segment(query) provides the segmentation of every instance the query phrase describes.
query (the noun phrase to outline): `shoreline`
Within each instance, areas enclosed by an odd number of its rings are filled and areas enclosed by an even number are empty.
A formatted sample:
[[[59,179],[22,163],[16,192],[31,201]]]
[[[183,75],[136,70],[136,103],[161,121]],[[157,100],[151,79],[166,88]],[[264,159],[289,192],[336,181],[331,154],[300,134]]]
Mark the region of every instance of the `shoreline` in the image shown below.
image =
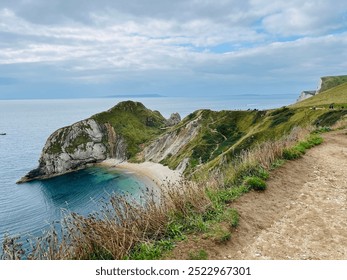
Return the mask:
[[[175,185],[181,182],[183,178],[182,174],[178,171],[169,169],[168,167],[161,164],[147,161],[142,163],[132,163],[125,161],[120,163],[119,160],[113,159],[108,159],[96,164],[98,165],[129,173],[133,173],[135,176],[139,176],[145,180],[149,180],[161,189],[170,186]]]

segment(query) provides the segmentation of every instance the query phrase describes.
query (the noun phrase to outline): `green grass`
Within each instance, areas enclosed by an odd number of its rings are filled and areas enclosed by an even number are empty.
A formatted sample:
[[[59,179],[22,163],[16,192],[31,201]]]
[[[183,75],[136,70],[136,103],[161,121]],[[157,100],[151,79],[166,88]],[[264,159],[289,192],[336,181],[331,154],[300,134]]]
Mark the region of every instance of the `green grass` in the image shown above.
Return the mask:
[[[341,108],[343,105],[346,109],[347,107],[347,83],[345,83],[332,88],[331,88],[316,95],[312,97],[295,104],[289,107],[295,108],[306,107],[312,107],[314,106],[319,107],[323,107],[327,108],[330,104],[334,103],[335,104],[335,108]]]
[[[65,148],[66,151],[70,153],[73,153],[80,145],[84,145],[83,146],[85,150],[85,147],[88,142],[92,142],[92,138],[91,140],[85,133],[82,133],[76,137],[71,143],[68,147]]]
[[[126,140],[127,146],[128,158],[134,157],[141,149],[140,145],[149,141],[163,132],[160,128],[165,126],[165,118],[158,112],[149,110],[142,104],[138,102],[128,101],[118,103],[118,104],[109,110],[92,116],[93,119],[100,123],[109,123],[115,129],[116,133],[121,135]]]
[[[173,249],[174,245],[173,241],[169,240],[160,240],[153,243],[141,243],[136,246],[135,247],[132,251],[130,255],[125,259],[138,260],[155,260],[159,259],[167,252]]]
[[[306,153],[306,150],[311,148],[322,143],[323,142],[323,138],[315,133],[310,135],[306,141],[302,141],[295,145],[295,146],[285,149],[283,153],[283,158],[287,160],[294,160],[300,158],[302,155]]]
[[[339,120],[346,115],[347,115],[347,110],[333,110],[325,113],[318,117],[316,121],[313,123],[317,126],[320,126],[327,127],[331,126],[337,122]]]
[[[195,252],[189,252],[189,259],[192,260],[207,260],[208,258],[208,254],[205,250],[201,249],[199,251]]]
[[[283,158],[287,160],[294,160],[300,158],[302,155],[299,151],[294,148],[288,148],[283,151]]]
[[[252,177],[248,177],[245,179],[243,184],[247,187],[254,190],[259,191],[264,191],[266,188],[266,184],[264,180],[258,177],[254,176]]]
[[[232,229],[238,226],[239,222],[239,214],[236,209],[232,208],[228,208],[224,213],[223,220],[227,221]]]
[[[217,203],[229,203],[235,200],[240,197],[244,194],[248,192],[249,192],[249,188],[243,185],[239,185],[241,186],[236,186],[218,190],[208,191],[208,195],[212,201],[212,202]]]
[[[330,76],[322,77],[322,84],[320,90],[320,92],[322,92],[330,89],[345,83],[347,83],[347,76],[345,75],[341,76]]]
[[[276,159],[271,165],[270,170],[273,170],[282,166],[285,162],[285,160],[283,159]]]
[[[288,122],[291,117],[295,114],[294,110],[287,107],[283,107],[274,111],[270,114],[272,118],[270,126],[270,128],[272,128],[279,125],[280,124]]]

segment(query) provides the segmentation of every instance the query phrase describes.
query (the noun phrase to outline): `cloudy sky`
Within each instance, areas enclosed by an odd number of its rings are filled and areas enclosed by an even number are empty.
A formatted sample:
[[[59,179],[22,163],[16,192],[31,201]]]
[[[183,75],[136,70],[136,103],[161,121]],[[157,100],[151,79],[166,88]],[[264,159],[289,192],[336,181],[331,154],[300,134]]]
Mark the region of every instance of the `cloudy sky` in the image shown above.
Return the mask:
[[[174,0],[96,0],[0,0],[0,98],[31,98],[84,97],[132,94],[158,94],[168,96],[200,96],[254,94],[290,94],[296,97],[303,89],[315,89],[320,76],[347,74],[347,1],[343,0],[273,0]]]

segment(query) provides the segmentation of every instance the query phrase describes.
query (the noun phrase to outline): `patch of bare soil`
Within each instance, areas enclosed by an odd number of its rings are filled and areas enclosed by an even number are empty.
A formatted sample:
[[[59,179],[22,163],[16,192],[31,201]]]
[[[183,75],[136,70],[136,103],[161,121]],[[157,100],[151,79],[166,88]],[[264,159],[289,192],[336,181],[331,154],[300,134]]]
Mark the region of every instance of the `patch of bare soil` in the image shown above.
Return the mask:
[[[188,252],[203,249],[207,251],[210,259],[347,259],[347,142],[346,130],[324,134],[324,143],[308,151],[304,157],[298,160],[289,162],[272,172],[266,192],[251,192],[243,196],[230,206],[237,209],[240,215],[240,222],[238,228],[233,232],[231,240],[223,245],[218,245],[209,240],[203,240],[198,236],[178,245],[171,257],[182,259],[189,258]]]

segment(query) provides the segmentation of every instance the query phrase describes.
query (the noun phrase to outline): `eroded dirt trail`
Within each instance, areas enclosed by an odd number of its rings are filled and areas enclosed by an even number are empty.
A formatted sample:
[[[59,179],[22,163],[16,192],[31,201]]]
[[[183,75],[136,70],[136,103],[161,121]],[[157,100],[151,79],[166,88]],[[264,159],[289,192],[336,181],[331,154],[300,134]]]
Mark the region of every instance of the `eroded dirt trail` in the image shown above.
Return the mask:
[[[215,248],[214,253],[210,258],[223,259],[347,259],[347,138],[346,131],[339,131],[323,135],[325,140],[323,144],[308,151],[304,157],[298,160],[290,162],[273,172],[268,183],[268,189],[262,193],[251,192],[245,195],[231,206],[239,210],[240,217],[240,223],[237,231],[233,233],[231,241],[225,246]]]

